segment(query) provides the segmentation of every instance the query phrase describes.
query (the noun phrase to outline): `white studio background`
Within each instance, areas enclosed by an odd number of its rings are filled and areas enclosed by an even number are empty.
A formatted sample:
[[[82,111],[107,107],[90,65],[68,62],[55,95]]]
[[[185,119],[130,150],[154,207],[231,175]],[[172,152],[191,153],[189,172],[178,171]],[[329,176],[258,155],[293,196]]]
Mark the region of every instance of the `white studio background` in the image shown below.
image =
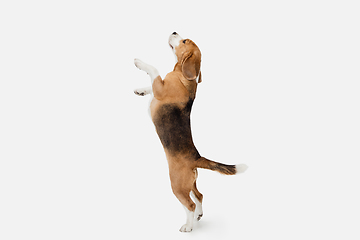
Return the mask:
[[[141,239],[155,237],[163,239],[314,239],[359,239],[360,213],[359,174],[360,148],[360,83],[360,12],[358,1],[176,1],[5,1],[0,4],[0,239]],[[149,97],[138,97],[133,94],[133,89],[150,85],[149,77],[134,66],[133,59],[138,58],[156,67],[163,77],[173,68],[174,59],[166,38],[174,31],[197,42],[203,54],[202,68],[203,80],[199,87],[192,114],[193,140],[202,155],[217,161],[230,164],[245,163],[250,167],[245,174],[230,177],[204,170],[199,171],[198,188],[204,195],[204,216],[189,235],[177,230],[185,223],[185,212],[171,191],[165,156],[148,114]]]

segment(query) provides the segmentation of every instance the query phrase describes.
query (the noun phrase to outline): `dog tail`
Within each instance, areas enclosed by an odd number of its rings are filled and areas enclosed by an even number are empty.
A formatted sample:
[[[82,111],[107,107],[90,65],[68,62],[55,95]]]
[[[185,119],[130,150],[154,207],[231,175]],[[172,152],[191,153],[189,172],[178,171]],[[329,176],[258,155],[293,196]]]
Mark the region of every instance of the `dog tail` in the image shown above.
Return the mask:
[[[203,157],[200,157],[200,158],[196,160],[196,167],[201,168],[207,169],[219,172],[219,173],[227,175],[233,175],[245,172],[247,170],[248,166],[244,164],[230,165],[228,165],[220,163],[207,159]]]

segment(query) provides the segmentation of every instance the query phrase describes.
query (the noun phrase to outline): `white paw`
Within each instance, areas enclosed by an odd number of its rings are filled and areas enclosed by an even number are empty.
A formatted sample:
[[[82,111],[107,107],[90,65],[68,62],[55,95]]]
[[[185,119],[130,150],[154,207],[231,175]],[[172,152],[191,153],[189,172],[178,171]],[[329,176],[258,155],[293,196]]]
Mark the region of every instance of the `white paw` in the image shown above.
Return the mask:
[[[134,63],[137,68],[141,70],[145,70],[144,69],[146,65],[146,64],[139,59],[134,59]]]
[[[192,226],[187,224],[184,224],[180,229],[179,231],[182,232],[191,232],[192,230]]]
[[[134,92],[136,95],[141,96],[145,96],[146,95],[145,91],[137,90],[135,88]]]
[[[144,96],[148,94],[145,90],[137,89],[136,90],[135,88],[134,93],[139,96]]]
[[[197,212],[199,213],[195,212],[195,217],[197,221],[201,221],[199,220],[202,218],[203,214],[203,212]]]
[[[197,201],[196,203],[196,207],[194,215],[196,220],[198,221],[202,218],[203,214],[202,205],[201,203]]]

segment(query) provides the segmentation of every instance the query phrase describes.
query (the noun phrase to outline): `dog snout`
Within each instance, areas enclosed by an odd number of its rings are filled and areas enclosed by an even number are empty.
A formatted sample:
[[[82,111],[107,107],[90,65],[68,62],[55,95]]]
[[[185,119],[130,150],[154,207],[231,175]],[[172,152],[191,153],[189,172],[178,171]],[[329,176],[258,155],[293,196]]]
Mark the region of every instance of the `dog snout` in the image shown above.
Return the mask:
[[[175,47],[179,45],[180,40],[182,39],[180,35],[176,32],[174,32],[170,35],[169,40],[169,45],[170,43],[171,47]]]

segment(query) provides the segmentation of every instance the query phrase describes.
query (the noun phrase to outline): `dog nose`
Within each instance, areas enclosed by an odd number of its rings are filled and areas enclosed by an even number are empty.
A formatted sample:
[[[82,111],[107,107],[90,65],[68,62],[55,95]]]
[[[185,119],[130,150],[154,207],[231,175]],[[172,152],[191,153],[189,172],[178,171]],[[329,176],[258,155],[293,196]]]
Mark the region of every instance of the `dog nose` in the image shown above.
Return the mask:
[[[172,35],[177,35],[177,33],[175,32],[173,32]]]

